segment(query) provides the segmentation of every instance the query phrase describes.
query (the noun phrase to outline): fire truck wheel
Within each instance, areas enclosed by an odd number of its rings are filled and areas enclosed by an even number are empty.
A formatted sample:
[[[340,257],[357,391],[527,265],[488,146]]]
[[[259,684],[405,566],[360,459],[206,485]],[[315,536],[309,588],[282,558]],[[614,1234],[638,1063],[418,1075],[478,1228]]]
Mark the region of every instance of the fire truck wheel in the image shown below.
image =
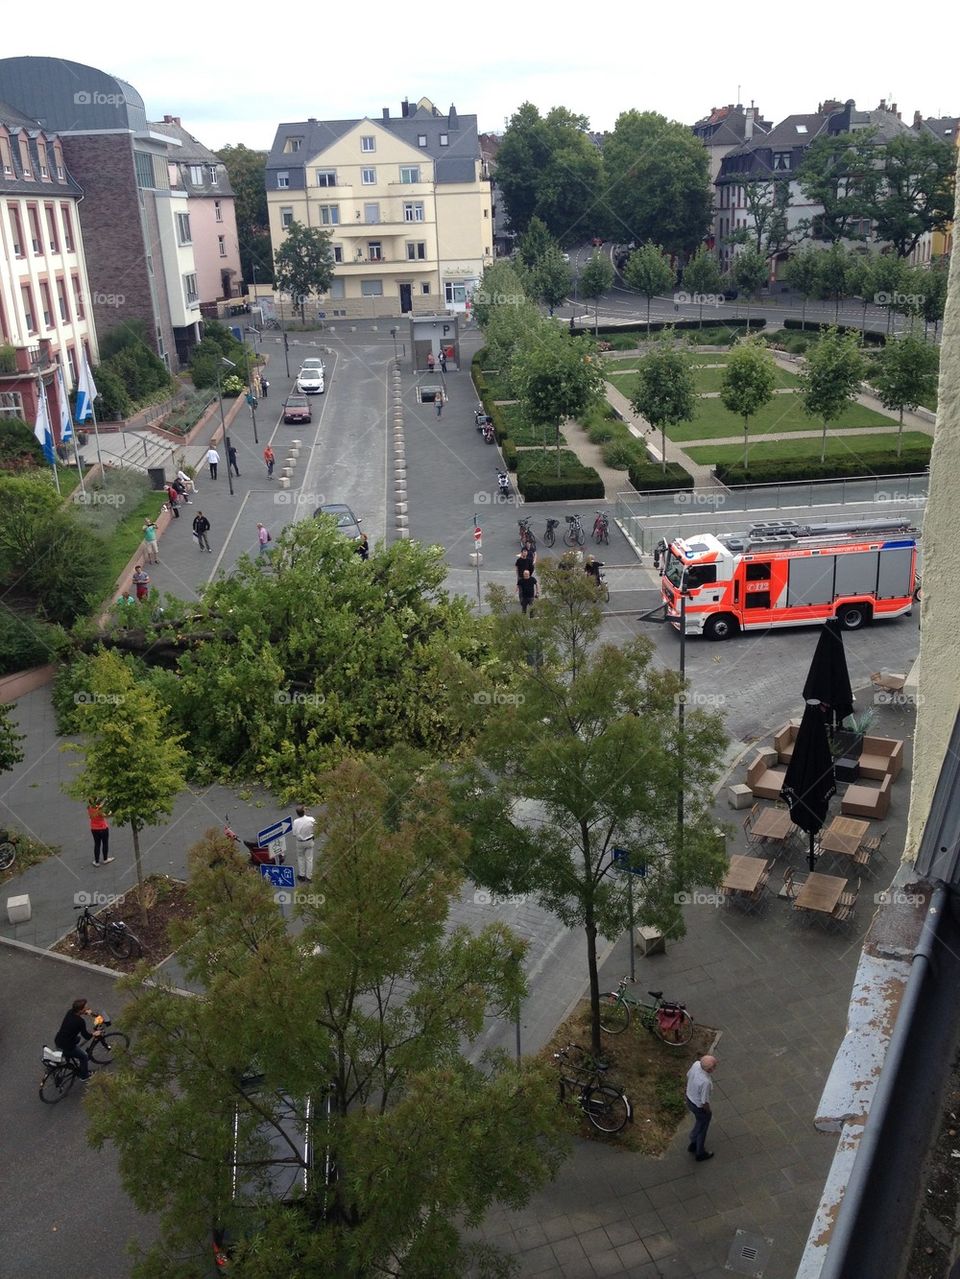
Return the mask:
[[[857,630],[864,626],[869,619],[870,615],[866,605],[849,605],[839,611],[838,616],[840,623],[845,630]]]
[[[735,635],[738,630],[737,621],[729,615],[718,614],[708,618],[704,626],[704,634],[709,640],[720,641],[725,640]]]

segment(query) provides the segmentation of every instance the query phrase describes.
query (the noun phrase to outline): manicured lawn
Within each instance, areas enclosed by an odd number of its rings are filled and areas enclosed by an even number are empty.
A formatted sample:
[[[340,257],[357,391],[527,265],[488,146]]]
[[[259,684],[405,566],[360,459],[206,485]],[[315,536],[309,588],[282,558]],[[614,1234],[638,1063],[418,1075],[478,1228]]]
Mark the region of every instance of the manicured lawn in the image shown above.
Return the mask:
[[[496,372],[483,371],[483,375],[486,385],[488,397],[493,400],[510,399],[514,398],[512,390],[507,384],[506,379]]]
[[[667,429],[668,438],[677,442],[742,435],[743,426],[742,419],[726,410],[719,399],[702,399],[694,420]],[[750,420],[750,434],[759,436],[764,434],[822,429],[822,423],[803,412],[800,397],[796,395],[780,395]],[[853,403],[831,426],[848,429],[895,428],[895,420]]]
[[[712,392],[719,392],[721,388],[721,380],[724,374],[724,368],[710,368],[703,367],[694,369],[697,393]],[[800,386],[800,378],[794,373],[775,367],[774,386],[778,388],[794,388]]]
[[[803,458],[820,459],[821,440],[817,439],[774,440],[751,442],[749,456],[751,461]],[[859,450],[866,451],[873,455],[879,452],[889,452],[893,458],[896,454],[896,435],[831,437],[828,431],[826,456],[831,457],[849,457]],[[736,445],[704,445],[685,450],[693,461],[705,464],[725,462],[736,463],[743,458],[743,443]],[[930,446],[932,438],[920,432],[904,432],[903,448]]]
[[[518,404],[500,406],[499,410],[502,414],[510,436],[518,446],[554,446],[556,442],[556,433],[553,429],[533,425],[526,421]],[[560,443],[565,445],[566,441],[562,432],[560,432]]]

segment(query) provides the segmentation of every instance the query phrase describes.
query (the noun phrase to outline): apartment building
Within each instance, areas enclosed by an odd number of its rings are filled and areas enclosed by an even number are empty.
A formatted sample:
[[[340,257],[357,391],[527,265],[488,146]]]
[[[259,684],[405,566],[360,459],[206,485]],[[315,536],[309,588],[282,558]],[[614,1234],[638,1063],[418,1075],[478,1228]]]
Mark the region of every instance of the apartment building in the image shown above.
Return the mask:
[[[68,391],[75,386],[83,353],[93,363],[97,358],[96,338],[92,323],[92,298],[86,270],[78,209],[82,191],[67,168],[60,136],[38,127],[36,122],[0,101],[0,418],[18,418],[32,424],[36,419],[41,380],[45,388],[54,425],[59,422],[55,375],[57,364],[61,362]]]
[[[292,222],[330,232],[335,265],[331,289],[318,303],[330,318],[463,311],[494,251],[491,187],[481,155],[475,116],[460,116],[453,106],[443,114],[425,97],[415,104],[404,101],[398,118],[385,107],[378,119],[299,122],[279,125],[265,170],[271,238],[275,252]]]
[[[191,235],[187,190],[174,188],[170,181],[170,157],[177,152],[170,138],[150,128],[142,98],[130,84],[93,67],[54,57],[17,57],[0,59],[0,98],[60,138],[67,168],[84,193],[80,211],[96,329],[101,338],[119,324],[142,321],[159,357],[172,369],[186,361],[199,338],[200,304],[199,283]]]
[[[183,127],[179,117],[166,114],[162,121],[150,123],[150,130],[168,139],[168,165],[171,190],[185,193],[188,199],[189,230],[193,248],[201,307],[244,295],[244,285],[241,268],[234,195],[224,163]]]

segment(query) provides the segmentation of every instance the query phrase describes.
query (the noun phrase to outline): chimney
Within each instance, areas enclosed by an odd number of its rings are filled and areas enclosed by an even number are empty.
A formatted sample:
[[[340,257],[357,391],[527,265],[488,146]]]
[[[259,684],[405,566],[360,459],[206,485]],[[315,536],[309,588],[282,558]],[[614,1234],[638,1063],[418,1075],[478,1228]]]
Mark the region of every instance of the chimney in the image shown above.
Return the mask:
[[[448,117],[448,129],[452,131],[459,129],[459,125],[458,118],[455,106],[451,104]]]
[[[899,121],[900,117],[900,114],[896,103],[893,103],[890,109],[893,115],[894,114]]]
[[[389,107],[382,107],[382,120],[389,120],[390,114]]]
[[[409,102],[406,97],[401,104],[401,118],[408,118],[410,114]]]
[[[919,110],[915,110],[913,121],[913,128],[919,128],[922,124],[922,114]]]
[[[307,121],[307,123],[314,124],[318,123],[318,121],[316,117],[309,117]]]
[[[179,126],[181,126],[181,119],[182,118],[168,114],[164,114],[164,123]]]
[[[883,111],[887,111],[887,105],[885,99],[881,99],[879,105],[878,110]]]
[[[744,138],[747,142],[752,139],[753,133],[755,113],[755,108],[752,106],[746,109],[745,114]]]

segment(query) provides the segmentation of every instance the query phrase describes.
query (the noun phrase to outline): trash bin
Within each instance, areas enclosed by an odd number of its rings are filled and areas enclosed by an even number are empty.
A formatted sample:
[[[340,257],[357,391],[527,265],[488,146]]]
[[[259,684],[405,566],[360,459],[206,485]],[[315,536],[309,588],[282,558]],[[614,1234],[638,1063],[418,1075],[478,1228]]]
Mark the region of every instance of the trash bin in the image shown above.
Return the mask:
[[[164,491],[167,486],[165,475],[165,471],[163,467],[150,467],[147,471],[148,477],[152,490],[157,491]]]

